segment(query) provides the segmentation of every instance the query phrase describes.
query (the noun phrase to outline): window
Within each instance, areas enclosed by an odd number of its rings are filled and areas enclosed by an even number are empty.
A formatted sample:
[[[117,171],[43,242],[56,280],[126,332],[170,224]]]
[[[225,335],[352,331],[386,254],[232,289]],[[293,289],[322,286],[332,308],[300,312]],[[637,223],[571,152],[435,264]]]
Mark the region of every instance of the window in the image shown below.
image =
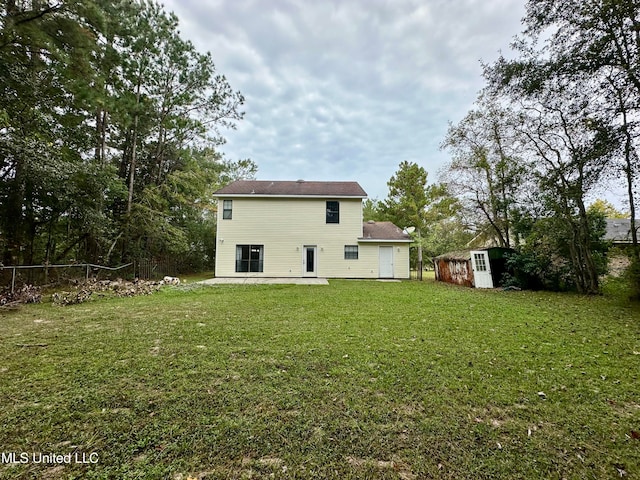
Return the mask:
[[[339,201],[326,201],[326,223],[339,223]]]
[[[236,272],[240,273],[245,272],[263,272],[264,245],[236,245]]]
[[[476,266],[476,270],[480,272],[482,272],[487,271],[487,267],[484,254],[476,254],[478,253],[474,254],[474,262]]]
[[[353,259],[357,260],[358,258],[358,246],[345,245],[344,250],[344,259],[346,260]]]
[[[232,219],[232,200],[224,200],[223,203],[223,219]]]

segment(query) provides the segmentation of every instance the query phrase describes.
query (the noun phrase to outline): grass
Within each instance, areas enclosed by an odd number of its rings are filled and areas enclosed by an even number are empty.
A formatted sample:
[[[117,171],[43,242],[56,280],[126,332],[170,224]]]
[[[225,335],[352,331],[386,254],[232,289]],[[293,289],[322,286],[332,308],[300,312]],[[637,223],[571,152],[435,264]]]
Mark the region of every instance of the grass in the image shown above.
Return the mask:
[[[221,286],[166,288],[155,296],[104,300],[63,308],[44,303],[1,315],[0,351],[0,452],[78,454],[97,463],[26,463],[0,463],[0,478],[208,478],[369,478],[402,479],[445,478],[640,478],[640,401],[638,394],[640,363],[640,310],[612,293],[596,298],[538,292],[481,291],[428,282],[331,281],[329,286]]]
[[[211,279],[215,277],[215,273],[212,271],[205,271],[207,272],[202,272],[189,274],[181,275],[179,277],[183,283],[191,283]]]

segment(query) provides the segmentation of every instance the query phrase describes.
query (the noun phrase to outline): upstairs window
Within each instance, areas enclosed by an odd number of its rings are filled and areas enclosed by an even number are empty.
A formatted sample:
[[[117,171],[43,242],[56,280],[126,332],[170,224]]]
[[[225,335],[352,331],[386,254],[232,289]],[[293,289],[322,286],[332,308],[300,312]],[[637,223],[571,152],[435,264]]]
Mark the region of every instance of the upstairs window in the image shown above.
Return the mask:
[[[224,200],[223,203],[223,219],[232,219],[232,204],[233,206],[232,200]]]
[[[333,223],[339,223],[339,201],[326,201],[326,224]]]

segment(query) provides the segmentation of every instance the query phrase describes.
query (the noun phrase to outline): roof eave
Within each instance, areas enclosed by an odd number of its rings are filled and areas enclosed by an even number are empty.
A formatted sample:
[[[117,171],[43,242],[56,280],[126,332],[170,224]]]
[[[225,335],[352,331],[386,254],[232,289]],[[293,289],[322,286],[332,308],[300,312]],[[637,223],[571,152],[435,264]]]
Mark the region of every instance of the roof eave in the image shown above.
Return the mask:
[[[299,194],[295,195],[279,194],[251,194],[241,193],[243,194],[224,193],[220,194],[216,193],[211,196],[215,198],[225,198],[229,197],[238,198],[296,198],[300,199],[305,198],[311,198],[350,199],[362,199],[367,198],[367,195],[342,195],[320,194]]]
[[[411,239],[395,239],[373,238],[358,238],[358,242],[361,243],[411,243],[414,241]]]

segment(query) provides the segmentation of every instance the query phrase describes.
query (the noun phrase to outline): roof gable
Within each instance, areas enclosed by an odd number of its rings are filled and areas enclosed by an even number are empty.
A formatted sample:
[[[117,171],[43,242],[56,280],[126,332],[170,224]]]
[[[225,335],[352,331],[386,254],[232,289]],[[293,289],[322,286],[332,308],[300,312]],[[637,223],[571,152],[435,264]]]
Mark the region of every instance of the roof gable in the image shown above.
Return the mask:
[[[345,197],[364,198],[368,195],[357,182],[312,181],[269,181],[247,180],[238,180],[220,189],[213,194],[217,196],[286,196]]]

